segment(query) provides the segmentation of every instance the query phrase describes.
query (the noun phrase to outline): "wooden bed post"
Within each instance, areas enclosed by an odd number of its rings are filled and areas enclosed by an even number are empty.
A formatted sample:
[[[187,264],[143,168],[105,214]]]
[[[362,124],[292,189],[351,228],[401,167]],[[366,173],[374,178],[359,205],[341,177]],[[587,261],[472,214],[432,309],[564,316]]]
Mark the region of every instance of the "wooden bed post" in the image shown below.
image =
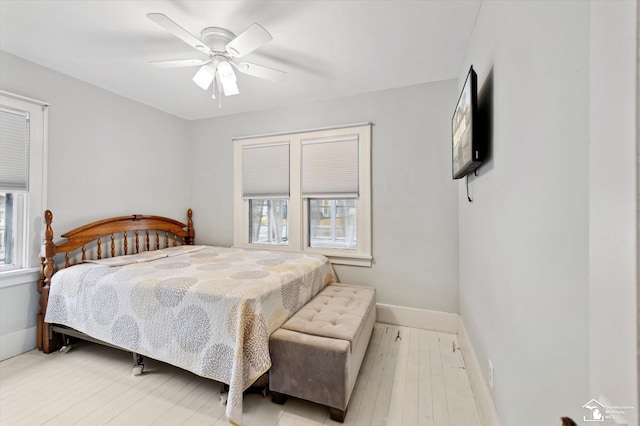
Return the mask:
[[[37,289],[40,294],[39,305],[41,311],[37,315],[37,332],[36,341],[38,349],[46,353],[54,352],[59,346],[59,338],[56,336],[52,336],[49,328],[49,324],[44,321],[48,302],[49,293],[51,278],[54,272],[53,256],[55,255],[55,245],[53,241],[53,231],[51,225],[53,218],[51,210],[46,210],[44,215],[45,221],[45,233],[43,247],[43,251],[44,257],[41,257],[41,268],[40,277],[37,285]]]
[[[194,245],[195,233],[193,226],[192,215],[192,209],[188,209],[187,216],[188,214],[188,220],[187,227],[188,235],[189,235],[187,244],[192,245]]]

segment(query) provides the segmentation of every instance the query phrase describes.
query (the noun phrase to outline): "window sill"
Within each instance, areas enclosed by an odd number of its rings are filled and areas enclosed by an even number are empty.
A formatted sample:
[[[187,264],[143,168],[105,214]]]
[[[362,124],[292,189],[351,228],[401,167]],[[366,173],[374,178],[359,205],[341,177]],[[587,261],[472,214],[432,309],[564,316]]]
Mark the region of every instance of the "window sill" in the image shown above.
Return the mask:
[[[0,272],[0,289],[14,286],[28,284],[37,282],[40,276],[40,268],[36,267],[35,268],[19,269]]]
[[[367,267],[372,267],[372,256],[369,254],[359,253],[355,250],[347,250],[324,248],[314,248],[308,247],[304,249],[303,253],[323,255],[331,260],[331,264]]]
[[[366,256],[368,257],[356,257],[336,256],[328,255],[324,254],[329,259],[332,264],[339,265],[344,265],[366,267],[372,267],[372,257]]]
[[[247,245],[235,245],[232,247],[243,249],[266,250],[292,252],[306,254],[321,255],[326,257],[330,260],[331,264],[338,265],[344,265],[366,267],[372,267],[372,256],[367,255],[363,255],[343,253],[331,253],[327,250],[317,249],[307,249],[303,251],[292,250],[288,246],[270,245],[249,244]]]

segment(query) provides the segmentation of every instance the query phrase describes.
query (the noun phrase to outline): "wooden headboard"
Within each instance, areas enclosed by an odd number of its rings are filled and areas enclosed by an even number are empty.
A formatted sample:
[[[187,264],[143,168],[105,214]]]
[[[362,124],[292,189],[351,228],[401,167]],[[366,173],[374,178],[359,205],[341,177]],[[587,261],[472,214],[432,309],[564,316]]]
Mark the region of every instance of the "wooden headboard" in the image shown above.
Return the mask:
[[[181,245],[193,245],[195,236],[192,218],[192,211],[190,208],[187,213],[188,220],[186,224],[170,218],[159,216],[136,215],[116,217],[97,221],[77,228],[62,235],[67,240],[58,244],[53,242],[53,213],[49,210],[44,211],[45,231],[41,261],[41,269],[37,289],[40,294],[39,304],[41,311],[38,315],[37,345],[39,349],[49,352],[55,349],[51,334],[46,323],[44,323],[51,279],[55,271],[54,257],[58,254],[64,254],[64,268],[72,266],[72,255],[81,255],[80,263],[86,260],[88,255],[95,249],[97,259],[109,256],[133,254],[146,251]],[[103,248],[103,243],[109,246]]]

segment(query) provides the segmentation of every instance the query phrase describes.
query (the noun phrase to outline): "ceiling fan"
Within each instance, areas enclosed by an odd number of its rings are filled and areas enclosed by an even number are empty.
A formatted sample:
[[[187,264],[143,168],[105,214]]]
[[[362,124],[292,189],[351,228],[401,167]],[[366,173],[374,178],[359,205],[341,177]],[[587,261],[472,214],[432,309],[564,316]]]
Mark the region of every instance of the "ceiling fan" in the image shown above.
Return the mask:
[[[199,39],[194,36],[162,13],[148,13],[148,18],[168,31],[190,46],[209,57],[204,59],[187,59],[149,62],[158,67],[169,68],[201,66],[193,78],[194,83],[204,90],[208,89],[213,83],[212,98],[216,100],[216,92],[221,99],[222,92],[226,96],[231,96],[239,93],[234,68],[242,73],[272,81],[282,81],[286,76],[286,72],[247,62],[236,62],[236,58],[240,58],[260,47],[272,40],[272,35],[256,22],[238,36],[225,29],[216,27],[208,27],[203,29]]]

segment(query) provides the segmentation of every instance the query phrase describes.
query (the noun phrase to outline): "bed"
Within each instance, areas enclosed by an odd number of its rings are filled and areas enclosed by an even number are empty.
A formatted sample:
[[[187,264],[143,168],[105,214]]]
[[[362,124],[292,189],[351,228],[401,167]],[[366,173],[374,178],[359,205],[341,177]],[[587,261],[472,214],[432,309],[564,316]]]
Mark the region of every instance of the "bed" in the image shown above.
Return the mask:
[[[135,215],[108,219],[86,225],[62,235],[68,240],[58,244],[53,242],[52,213],[47,210],[41,273],[38,289],[40,293],[37,340],[38,348],[47,353],[59,349],[62,335],[77,335],[162,361],[229,385],[226,415],[232,424],[241,424],[243,392],[270,368],[269,336],[335,277],[330,263],[325,257],[316,255],[195,245],[192,213],[189,209],[187,224],[164,217]]]

